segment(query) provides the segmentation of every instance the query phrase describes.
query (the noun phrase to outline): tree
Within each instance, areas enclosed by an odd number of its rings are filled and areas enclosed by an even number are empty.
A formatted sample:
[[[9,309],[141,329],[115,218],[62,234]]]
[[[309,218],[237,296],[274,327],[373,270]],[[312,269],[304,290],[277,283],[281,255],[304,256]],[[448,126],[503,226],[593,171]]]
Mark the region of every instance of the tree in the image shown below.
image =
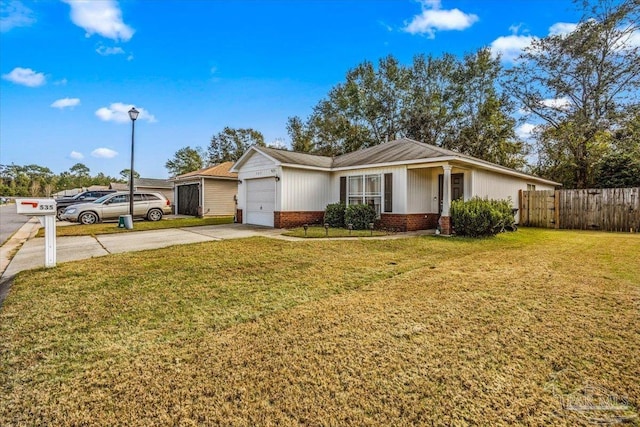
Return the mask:
[[[172,159],[167,160],[165,166],[172,177],[180,175],[197,170],[202,169],[204,165],[204,160],[205,155],[203,151],[200,147],[194,148],[188,146],[178,150]]]
[[[318,103],[305,123],[297,117],[289,118],[288,129],[295,150],[333,156],[380,144],[404,136],[511,167],[524,166],[525,145],[515,137],[516,121],[511,117],[514,107],[510,99],[497,89],[503,73],[499,60],[492,57],[489,49],[482,49],[475,53],[467,55],[462,62],[451,55],[445,55],[441,58],[420,55],[415,57],[411,66],[403,66],[392,56],[381,59],[375,68],[372,62],[365,61],[347,73],[345,81],[331,89],[327,97]]]
[[[515,67],[509,71],[508,90],[524,107],[527,112],[541,121],[542,131],[538,140],[538,171],[569,186],[584,188],[594,183],[594,168],[600,156],[610,148],[612,143],[610,135],[622,126],[626,111],[637,109],[640,84],[640,46],[632,41],[639,31],[640,13],[640,2],[633,0],[614,2],[610,0],[598,0],[590,7],[585,3],[585,14],[573,32],[563,35],[553,35],[533,41],[531,46],[524,51]]]
[[[596,166],[594,174],[595,176],[594,183],[596,187],[603,188],[632,187],[640,187],[640,153],[619,153],[613,153],[601,159]]]
[[[407,110],[403,118],[407,136],[416,140],[443,147],[449,146],[456,138],[458,130],[456,125],[460,115],[457,103],[461,96],[455,96],[457,90],[454,84],[459,68],[459,63],[453,55],[446,54],[439,58],[430,56],[419,55],[414,58],[410,73],[410,77]]]
[[[131,174],[130,171],[132,170],[129,168],[120,171],[119,174],[121,178],[122,182],[123,181],[129,182]],[[134,169],[133,176],[134,180],[140,178],[140,174],[136,171]]]
[[[459,131],[454,139],[445,139],[443,147],[512,168],[521,168],[525,163],[524,155],[526,151],[523,143],[517,140],[515,133],[516,120],[513,118],[514,108],[507,95],[498,93],[496,86],[502,71],[499,58],[494,58],[487,47],[472,54],[465,55],[463,62],[455,74],[456,88],[454,95],[454,105],[459,108],[453,118]]]
[[[237,129],[228,127],[225,127],[222,131],[214,135],[211,139],[210,145],[208,149],[209,164],[217,164],[229,161],[236,161],[242,156],[247,149],[254,145],[265,146],[264,137],[260,132],[250,128],[241,128]]]

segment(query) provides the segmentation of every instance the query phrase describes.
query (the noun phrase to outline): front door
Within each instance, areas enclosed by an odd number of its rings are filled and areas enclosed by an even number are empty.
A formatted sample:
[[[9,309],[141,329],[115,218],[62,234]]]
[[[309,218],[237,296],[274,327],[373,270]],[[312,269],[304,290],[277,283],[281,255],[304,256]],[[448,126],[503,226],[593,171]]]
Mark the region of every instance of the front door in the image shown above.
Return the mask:
[[[451,174],[451,201],[455,200],[460,199],[464,197],[464,173],[459,173],[457,174]],[[442,173],[439,177],[439,209],[438,213],[441,214],[442,210],[443,200],[443,177]]]

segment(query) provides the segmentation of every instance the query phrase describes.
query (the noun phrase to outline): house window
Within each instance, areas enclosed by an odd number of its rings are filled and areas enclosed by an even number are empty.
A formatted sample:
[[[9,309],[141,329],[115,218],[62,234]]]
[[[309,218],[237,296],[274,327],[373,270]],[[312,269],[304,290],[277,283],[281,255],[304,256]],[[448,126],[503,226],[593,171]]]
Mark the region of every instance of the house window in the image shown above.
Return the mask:
[[[380,216],[382,199],[382,188],[381,175],[361,175],[357,176],[348,176],[348,194],[347,199],[348,205],[368,204],[374,208],[378,216]]]
[[[535,191],[536,187],[535,184],[527,184],[527,191]]]

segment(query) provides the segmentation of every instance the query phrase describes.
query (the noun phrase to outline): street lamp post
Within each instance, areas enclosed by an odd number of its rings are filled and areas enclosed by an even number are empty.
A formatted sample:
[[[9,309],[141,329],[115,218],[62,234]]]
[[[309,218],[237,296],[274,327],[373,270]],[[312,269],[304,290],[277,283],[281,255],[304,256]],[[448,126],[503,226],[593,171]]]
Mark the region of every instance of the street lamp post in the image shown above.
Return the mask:
[[[135,126],[135,122],[140,112],[133,107],[127,112],[132,122],[131,151],[130,181],[129,182],[129,213],[131,216],[131,220],[133,224],[134,198],[134,140]]]

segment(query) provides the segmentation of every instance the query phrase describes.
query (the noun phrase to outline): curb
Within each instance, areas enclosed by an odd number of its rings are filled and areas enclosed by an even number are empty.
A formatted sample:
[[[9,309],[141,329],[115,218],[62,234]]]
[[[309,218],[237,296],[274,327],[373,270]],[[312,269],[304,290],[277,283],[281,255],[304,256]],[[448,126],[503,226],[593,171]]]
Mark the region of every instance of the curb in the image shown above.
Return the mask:
[[[34,237],[41,226],[39,220],[33,217],[27,222],[6,241],[5,244],[0,247],[0,278],[3,278],[3,275],[12,259],[23,244],[28,240]]]

